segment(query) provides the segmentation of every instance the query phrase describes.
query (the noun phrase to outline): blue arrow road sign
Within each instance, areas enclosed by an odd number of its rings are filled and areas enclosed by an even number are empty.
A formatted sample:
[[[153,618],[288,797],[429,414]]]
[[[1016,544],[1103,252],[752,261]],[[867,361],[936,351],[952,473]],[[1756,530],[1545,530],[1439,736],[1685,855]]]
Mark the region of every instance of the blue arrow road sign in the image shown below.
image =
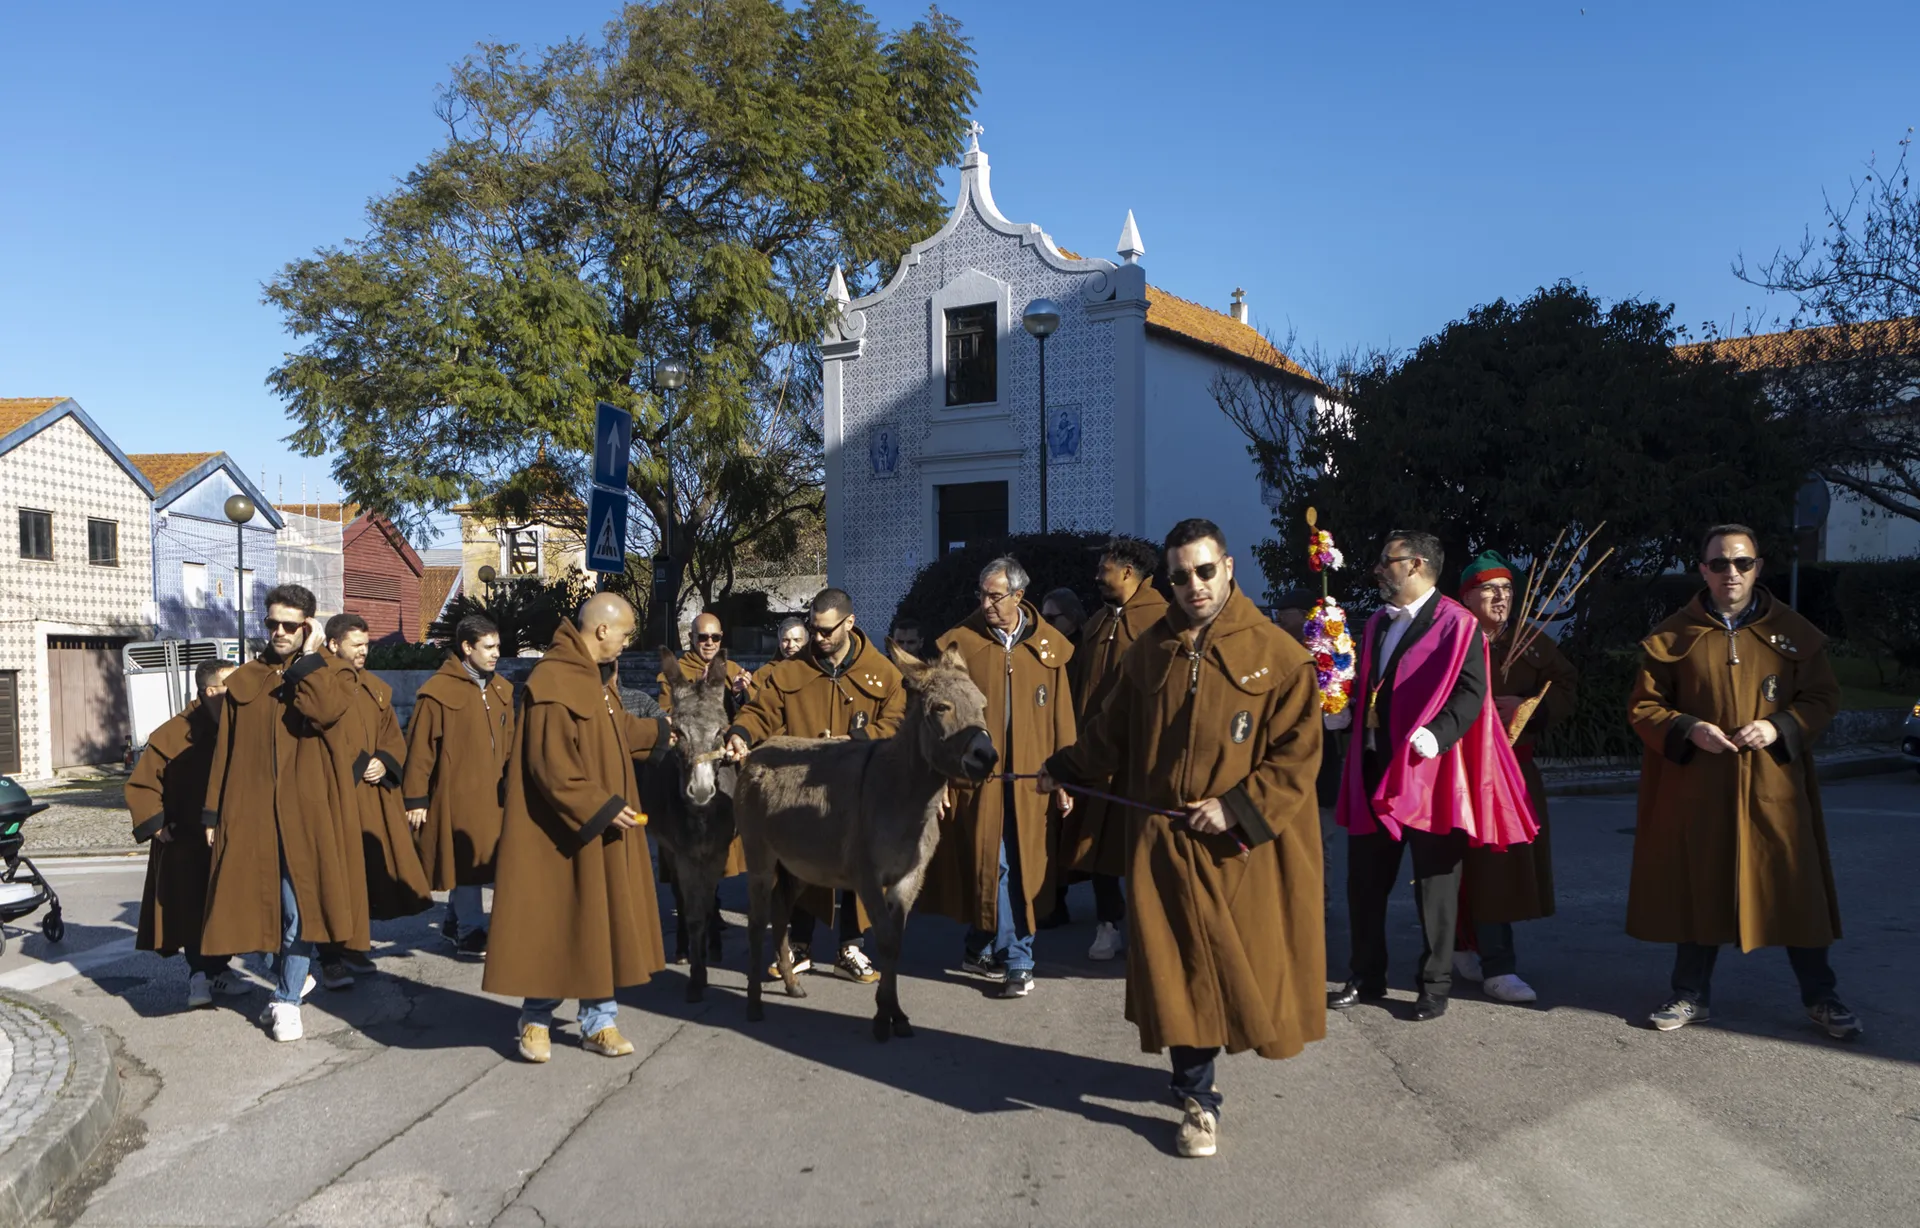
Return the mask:
[[[590,493],[588,516],[588,541],[587,564],[591,571],[606,573],[624,573],[626,568],[625,539],[627,530],[628,504],[627,494],[596,487]]]
[[[626,490],[632,428],[631,412],[604,401],[598,401],[596,407],[592,483],[622,492]]]

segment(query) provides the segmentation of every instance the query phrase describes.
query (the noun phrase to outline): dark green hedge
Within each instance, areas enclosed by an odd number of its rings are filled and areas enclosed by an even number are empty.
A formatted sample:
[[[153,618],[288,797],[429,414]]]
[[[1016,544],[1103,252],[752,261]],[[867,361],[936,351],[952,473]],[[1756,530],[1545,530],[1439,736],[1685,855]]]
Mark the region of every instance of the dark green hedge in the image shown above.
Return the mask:
[[[446,649],[438,644],[387,643],[371,645],[366,668],[378,670],[436,670],[446,660]]]
[[[1101,547],[1114,537],[1111,533],[1058,532],[1046,534],[1018,534],[1002,539],[973,543],[944,555],[919,570],[893,616],[918,619],[932,639],[963,620],[976,608],[979,571],[989,562],[1002,555],[1012,555],[1029,573],[1031,580],[1026,596],[1037,608],[1047,592],[1063,586],[1077,592],[1090,614],[1100,603],[1095,579]],[[1154,581],[1164,589],[1163,579],[1157,574]]]

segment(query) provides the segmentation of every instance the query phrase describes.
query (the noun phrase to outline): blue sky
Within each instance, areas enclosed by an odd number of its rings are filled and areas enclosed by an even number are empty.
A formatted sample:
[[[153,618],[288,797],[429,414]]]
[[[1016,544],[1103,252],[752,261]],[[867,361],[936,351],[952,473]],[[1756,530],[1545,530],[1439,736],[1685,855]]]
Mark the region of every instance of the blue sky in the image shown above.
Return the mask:
[[[1731,277],[1730,260],[1791,242],[1875,152],[1888,159],[1920,111],[1909,55],[1920,36],[1920,4],[1514,2],[1510,4],[1022,3],[951,4],[974,41],[982,89],[977,110],[1002,210],[1086,254],[1110,254],[1128,208],[1136,212],[1155,284],[1220,308],[1243,285],[1259,326],[1329,348],[1411,344],[1478,304],[1567,276],[1609,298],[1634,295],[1676,304],[1680,320],[1732,322],[1778,305]],[[434,148],[441,135],[431,107],[449,66],[482,40],[536,45],[598,31],[614,10],[605,1],[337,0],[324,5],[90,4],[8,5],[0,27],[0,395],[74,395],[128,451],[226,449],[290,498],[329,482],[326,461],[293,454],[282,409],[262,382],[289,342],[258,288],[288,260],[363,232],[363,205]],[[925,9],[921,3],[871,3],[883,25],[905,24]]]

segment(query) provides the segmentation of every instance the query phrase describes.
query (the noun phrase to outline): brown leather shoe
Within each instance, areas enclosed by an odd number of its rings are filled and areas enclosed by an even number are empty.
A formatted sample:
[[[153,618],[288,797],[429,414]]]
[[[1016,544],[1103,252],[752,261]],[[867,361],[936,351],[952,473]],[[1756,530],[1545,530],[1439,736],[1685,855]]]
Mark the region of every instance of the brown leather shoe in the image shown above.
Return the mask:
[[[533,1024],[522,1025],[519,1037],[518,1050],[521,1057],[530,1063],[541,1064],[549,1062],[551,1054],[549,1027]]]
[[[621,1036],[616,1027],[610,1025],[586,1038],[583,1042],[583,1048],[587,1051],[609,1057],[618,1057],[630,1055],[635,1051],[632,1043]]]

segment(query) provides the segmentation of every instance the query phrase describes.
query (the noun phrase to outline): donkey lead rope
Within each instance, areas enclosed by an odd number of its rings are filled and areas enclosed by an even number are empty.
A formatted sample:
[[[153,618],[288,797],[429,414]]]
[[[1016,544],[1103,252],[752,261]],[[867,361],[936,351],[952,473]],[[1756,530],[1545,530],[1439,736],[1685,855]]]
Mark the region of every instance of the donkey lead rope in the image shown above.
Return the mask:
[[[1147,813],[1167,818],[1185,820],[1188,816],[1186,811],[1158,808],[1145,805],[1124,797],[1085,786],[1055,782],[1068,792],[1140,810]],[[993,778],[1008,782],[1039,779],[1040,773],[997,773]],[[1249,847],[1229,825],[1226,833],[1232,836],[1243,852],[1248,851]]]

